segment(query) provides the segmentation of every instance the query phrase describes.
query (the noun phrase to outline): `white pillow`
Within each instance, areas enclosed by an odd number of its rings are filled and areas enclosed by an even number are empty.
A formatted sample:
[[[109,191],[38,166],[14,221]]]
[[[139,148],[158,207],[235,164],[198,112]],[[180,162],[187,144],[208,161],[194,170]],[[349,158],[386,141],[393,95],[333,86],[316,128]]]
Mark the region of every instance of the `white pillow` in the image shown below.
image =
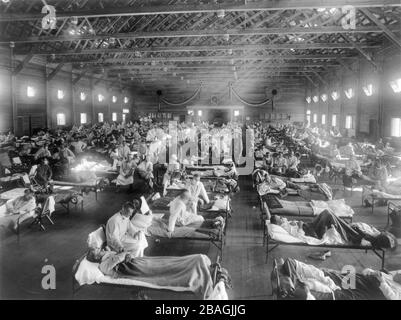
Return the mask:
[[[87,242],[89,248],[102,248],[104,244],[106,241],[106,237],[102,227],[100,227],[95,231],[89,234]]]
[[[140,229],[147,229],[152,223],[153,218],[152,215],[150,215],[136,214],[131,220],[132,225],[137,228]]]
[[[77,281],[81,286],[87,284],[89,285],[95,283],[100,283],[102,278],[105,276],[103,274],[98,267],[99,265],[98,263],[94,263],[90,262],[85,258],[81,262],[75,275],[75,278]]]
[[[225,198],[221,198],[223,199],[218,199],[214,201],[213,206],[214,207],[218,209],[219,210],[225,210],[227,207],[227,199]]]

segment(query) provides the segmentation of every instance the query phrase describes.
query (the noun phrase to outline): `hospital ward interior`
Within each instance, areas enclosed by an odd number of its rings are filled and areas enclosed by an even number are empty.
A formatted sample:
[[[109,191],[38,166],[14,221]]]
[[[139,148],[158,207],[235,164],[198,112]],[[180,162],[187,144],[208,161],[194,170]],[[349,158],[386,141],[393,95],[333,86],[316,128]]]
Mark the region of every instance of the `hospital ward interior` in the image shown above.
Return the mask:
[[[0,300],[401,300],[401,0],[280,0],[0,0]]]

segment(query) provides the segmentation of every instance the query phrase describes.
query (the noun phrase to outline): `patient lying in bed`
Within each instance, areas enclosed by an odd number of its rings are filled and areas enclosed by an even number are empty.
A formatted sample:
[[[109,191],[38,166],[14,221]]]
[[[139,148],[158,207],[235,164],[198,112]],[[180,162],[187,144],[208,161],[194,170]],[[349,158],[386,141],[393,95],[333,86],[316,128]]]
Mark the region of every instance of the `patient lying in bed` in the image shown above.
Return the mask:
[[[146,257],[134,258],[126,253],[118,253],[111,251],[106,251],[99,248],[91,248],[86,257],[89,262],[95,263],[99,263],[99,269],[105,275],[114,278],[129,278],[149,285],[154,287],[182,291],[189,291],[193,292],[200,298],[207,299],[211,296],[213,289],[213,282],[209,268],[210,266],[210,261],[206,256],[198,254],[181,257]]]
[[[363,223],[349,223],[339,218],[329,210],[325,210],[310,222],[296,221],[290,221],[275,215],[271,217],[270,222],[275,225],[279,225],[293,237],[304,240],[306,243],[317,244],[313,239],[318,239],[324,241],[321,243],[335,244],[368,245],[370,244],[374,247],[385,249],[386,248],[395,248],[397,245],[397,240],[393,235],[387,232],[380,232],[375,228]]]
[[[336,270],[320,269],[293,259],[289,258],[285,260],[280,259],[278,262],[278,269],[280,288],[279,294],[281,298],[288,299],[296,299],[301,300],[305,299],[314,300],[401,300],[401,272],[397,271],[388,273],[366,269],[361,273],[355,274],[355,286],[347,287],[343,283],[350,284],[349,278],[349,274],[343,274]],[[277,282],[277,275],[273,273],[273,287]]]

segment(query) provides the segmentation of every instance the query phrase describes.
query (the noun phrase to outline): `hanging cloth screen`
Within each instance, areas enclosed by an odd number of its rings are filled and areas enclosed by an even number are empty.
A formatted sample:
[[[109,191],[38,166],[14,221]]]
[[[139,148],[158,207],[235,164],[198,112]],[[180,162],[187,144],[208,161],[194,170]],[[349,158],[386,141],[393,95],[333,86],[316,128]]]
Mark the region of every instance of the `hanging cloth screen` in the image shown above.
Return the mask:
[[[187,104],[193,100],[197,97],[201,90],[202,86],[199,86],[192,96],[183,101],[179,102],[172,102],[165,99],[161,97],[160,96],[160,101],[168,105],[173,106],[181,106]]]
[[[242,98],[240,96],[235,90],[232,86],[230,86],[230,90],[231,92],[239,101],[248,106],[255,107],[257,107],[265,105],[272,101],[270,100],[272,99],[267,99],[261,102],[255,103],[249,102]]]

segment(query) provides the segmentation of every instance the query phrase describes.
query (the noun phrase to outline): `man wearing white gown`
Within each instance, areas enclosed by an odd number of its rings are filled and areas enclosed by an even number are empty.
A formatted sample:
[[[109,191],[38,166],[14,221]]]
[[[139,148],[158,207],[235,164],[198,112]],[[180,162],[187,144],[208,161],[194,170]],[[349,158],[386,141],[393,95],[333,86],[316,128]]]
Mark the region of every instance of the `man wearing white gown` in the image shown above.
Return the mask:
[[[132,256],[139,257],[143,256],[144,249],[147,248],[148,244],[145,236],[143,232],[133,226],[130,220],[135,208],[134,208],[133,204],[128,202],[123,205],[122,209],[108,220],[106,227],[106,233],[107,245],[113,250],[117,252],[129,252]]]
[[[199,222],[200,223],[204,222],[205,219],[201,216],[187,210],[187,205],[191,199],[191,196],[188,190],[183,192],[170,203],[170,213],[168,223],[168,230],[171,236],[174,231],[176,226],[186,226],[190,224]]]

